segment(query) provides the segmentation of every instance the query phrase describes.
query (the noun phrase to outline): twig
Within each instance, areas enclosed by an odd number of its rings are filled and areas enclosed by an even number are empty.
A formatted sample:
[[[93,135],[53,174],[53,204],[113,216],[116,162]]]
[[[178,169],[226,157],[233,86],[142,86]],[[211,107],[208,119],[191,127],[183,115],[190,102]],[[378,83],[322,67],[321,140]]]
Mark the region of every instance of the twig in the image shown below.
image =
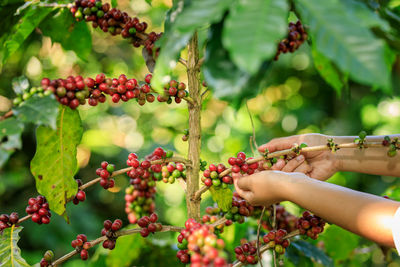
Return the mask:
[[[258,259],[259,257],[260,266],[263,267],[263,264],[261,259],[260,248],[260,241],[259,243],[260,237],[260,233],[262,222],[266,209],[266,207],[264,206],[261,213],[257,229],[257,244],[256,242],[257,253]]]
[[[291,154],[295,155],[296,154],[293,150],[293,148],[289,148],[291,149],[287,149],[279,151],[269,153],[265,156],[260,156],[246,161],[247,164],[250,164],[264,160]],[[331,148],[326,145],[321,145],[317,146],[300,148],[299,151],[302,152],[309,152],[322,151],[331,150]],[[338,144],[336,148],[339,149],[355,148],[359,148],[359,145],[355,143],[346,143],[342,144]],[[381,148],[386,147],[380,142],[373,142],[369,143],[365,143],[363,148]],[[207,191],[209,187],[203,185],[194,195],[194,199],[200,199],[202,194]],[[221,178],[231,173],[233,169],[227,168],[226,170],[219,174],[220,179]]]
[[[275,228],[277,227],[276,222],[276,205],[274,204],[271,206],[273,207],[272,222],[272,226],[274,230],[278,230]],[[277,251],[273,250],[273,261],[274,267],[277,267],[277,259],[276,252]]]
[[[223,224],[228,220],[224,217],[222,218],[221,218],[209,226],[215,227],[219,225]]]
[[[12,116],[13,116],[13,112],[14,111],[10,110],[9,111],[4,114],[5,115],[0,116],[0,121],[1,121]]]
[[[209,90],[209,88],[206,88],[201,95],[202,101],[205,95]]]
[[[187,61],[185,59],[181,58],[179,58],[179,63],[180,63],[187,68]]]
[[[179,162],[185,164],[185,166],[190,166],[191,164],[188,160],[180,157],[170,157],[172,158],[168,158],[151,161],[151,165],[158,164],[160,164],[168,162]],[[100,176],[96,178],[79,187],[80,190],[83,190],[95,184],[101,180]],[[112,172],[112,173],[110,177],[114,177],[127,172],[133,169],[133,167],[129,167],[127,168],[122,169]]]
[[[254,123],[251,113],[249,109],[247,101],[246,102],[246,106],[249,117],[251,122],[252,130],[252,140],[255,147],[258,148],[257,142],[256,141],[256,137]],[[255,155],[253,151],[254,157]]]
[[[168,162],[179,162],[185,164],[186,167],[191,165],[190,161],[184,158],[178,157],[170,157],[172,158],[168,158],[156,160],[151,161],[151,165],[156,164],[160,164]],[[89,187],[96,184],[97,183],[101,180],[101,177],[97,177],[79,187],[79,190],[84,190]],[[112,172],[112,173],[110,177],[114,177],[125,173],[133,169],[133,167],[129,167],[127,168],[122,169]],[[27,220],[32,217],[32,215],[28,215],[18,220],[17,224],[21,223]],[[185,191],[186,193],[186,185],[185,181],[182,180],[184,179],[179,179],[181,185]],[[67,203],[73,200],[73,197],[66,200]]]
[[[300,234],[300,231],[298,230],[296,230],[286,235],[283,239],[289,239]],[[260,248],[260,253],[263,253],[269,249],[272,248],[268,243]],[[235,261],[232,266],[233,267],[240,267],[244,265],[244,264],[239,261]]]
[[[205,60],[204,56],[203,58],[200,58],[196,66],[197,67],[195,68],[199,70],[204,62]]]
[[[52,266],[56,266],[62,263],[71,258],[75,255],[78,254],[78,250],[74,250],[54,261],[49,265]],[[133,229],[123,230],[116,232],[116,237],[117,237],[139,233],[141,230],[141,228],[135,228]],[[169,232],[167,231],[179,232],[183,230],[185,228],[175,226],[163,225],[161,231],[159,232]],[[88,243],[92,244],[89,246],[92,247],[108,239],[107,238],[106,236],[102,236]]]
[[[26,215],[26,216],[19,219],[17,223],[18,224],[23,222],[27,220],[33,216],[31,215]]]

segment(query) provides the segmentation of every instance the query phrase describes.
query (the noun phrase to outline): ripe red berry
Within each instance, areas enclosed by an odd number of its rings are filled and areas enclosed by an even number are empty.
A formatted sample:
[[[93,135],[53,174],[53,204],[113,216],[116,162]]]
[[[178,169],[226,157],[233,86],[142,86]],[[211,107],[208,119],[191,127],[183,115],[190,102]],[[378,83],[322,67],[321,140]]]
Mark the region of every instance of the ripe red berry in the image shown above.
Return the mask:
[[[105,75],[102,73],[100,75],[99,73],[96,77],[96,83],[98,84],[102,83],[105,79]]]
[[[150,220],[150,222],[155,223],[158,219],[158,217],[156,213],[152,213],[149,218]]]
[[[150,84],[152,78],[152,74],[147,74],[145,77],[145,82],[149,84]]]
[[[78,234],[80,235],[77,235],[77,239],[80,240],[82,240],[82,242],[87,242],[87,238],[86,235],[82,234]]]
[[[86,197],[86,195],[84,191],[80,190],[79,190],[76,196],[77,199],[82,202],[85,201]]]
[[[212,186],[212,184],[213,184],[211,179],[210,178],[206,178],[208,179],[205,179],[204,184],[208,187]]]
[[[111,230],[114,231],[118,231],[121,227],[122,225],[119,223],[114,222],[111,227]]]
[[[89,255],[87,250],[83,249],[82,248],[80,255],[82,260],[87,260]]]
[[[111,229],[112,223],[110,220],[105,220],[103,223],[104,228],[108,230]]]
[[[140,232],[140,235],[143,237],[147,237],[150,233],[148,229],[146,228],[142,228]]]
[[[233,165],[232,168],[232,172],[237,173],[241,172],[240,171],[240,167],[237,165]]]
[[[41,217],[38,213],[34,213],[32,216],[32,221],[36,223],[42,222],[41,221]]]
[[[50,222],[50,218],[48,216],[45,216],[41,217],[41,222],[44,224],[49,224]]]

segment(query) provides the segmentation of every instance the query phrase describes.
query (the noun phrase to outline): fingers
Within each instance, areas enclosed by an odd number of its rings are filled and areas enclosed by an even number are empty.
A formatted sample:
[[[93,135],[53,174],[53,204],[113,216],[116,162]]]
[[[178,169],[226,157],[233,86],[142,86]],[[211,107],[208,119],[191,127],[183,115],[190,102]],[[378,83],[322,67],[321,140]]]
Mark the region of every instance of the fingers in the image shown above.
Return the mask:
[[[300,155],[295,158],[289,161],[288,162],[281,170],[281,171],[286,172],[292,172],[297,168],[303,163],[305,159],[303,155]]]
[[[296,144],[297,138],[298,140],[297,136],[289,136],[291,137],[286,137],[282,138],[274,139],[267,143],[260,146],[258,149],[261,153],[264,153],[267,148],[269,152],[272,152],[281,150],[288,149],[292,147],[295,142]]]
[[[278,159],[278,160],[271,168],[271,170],[282,170],[283,167],[284,169],[286,162],[285,164],[285,160],[283,159]]]
[[[305,160],[301,165],[294,170],[292,171],[295,172],[300,172],[308,175],[309,174],[312,172],[313,169]]]
[[[251,181],[252,181],[251,177],[247,176],[248,177],[244,177],[237,179],[237,187],[244,191],[250,191],[251,189]]]

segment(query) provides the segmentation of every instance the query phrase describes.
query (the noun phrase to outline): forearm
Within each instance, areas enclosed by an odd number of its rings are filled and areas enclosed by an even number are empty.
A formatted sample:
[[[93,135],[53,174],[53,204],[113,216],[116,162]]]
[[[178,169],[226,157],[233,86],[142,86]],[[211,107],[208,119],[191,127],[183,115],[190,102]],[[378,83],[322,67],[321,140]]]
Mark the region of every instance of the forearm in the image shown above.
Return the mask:
[[[329,223],[335,224],[352,232],[381,244],[392,247],[394,246],[392,234],[392,221],[393,216],[400,204],[394,201],[368,194],[359,192],[332,184],[312,179],[302,175],[288,177],[289,182],[284,184],[283,192],[287,192],[285,198],[311,211],[325,220]]]
[[[336,156],[338,160],[338,171],[343,171],[356,172],[379,175],[393,176],[400,177],[400,153],[393,157],[387,156],[388,148],[373,148],[361,149],[355,148],[353,149],[341,149],[336,152]],[[343,136],[335,136],[337,137],[332,137],[336,143],[351,143],[357,137]],[[367,142],[381,142],[385,136],[368,136],[366,139]],[[400,135],[390,135],[391,138],[397,137],[400,138]]]

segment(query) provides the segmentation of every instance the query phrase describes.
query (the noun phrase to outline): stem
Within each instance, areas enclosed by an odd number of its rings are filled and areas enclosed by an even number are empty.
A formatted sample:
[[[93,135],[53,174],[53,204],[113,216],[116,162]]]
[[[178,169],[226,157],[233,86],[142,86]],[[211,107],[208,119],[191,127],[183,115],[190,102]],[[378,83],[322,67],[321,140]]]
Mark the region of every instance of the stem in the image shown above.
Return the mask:
[[[263,267],[263,265],[260,250],[260,243],[259,241],[260,237],[260,233],[262,222],[266,209],[266,207],[263,207],[260,217],[257,229],[257,241],[256,245],[257,251],[257,255],[259,259],[260,266]]]
[[[180,63],[187,68],[187,61],[185,59],[181,58],[179,58],[179,63]]]
[[[297,154],[292,149],[287,149],[270,153],[266,156],[261,156],[245,161],[249,164],[261,161],[272,158],[288,155],[292,154],[293,155]],[[319,151],[332,150],[326,145],[318,145],[320,146],[307,147],[300,149],[300,152],[312,152]],[[355,143],[346,143],[342,144],[338,144],[336,148],[340,149],[355,148],[359,148],[359,145]],[[369,143],[365,143],[363,148],[384,148],[385,146],[380,142],[373,142]],[[202,186],[194,195],[194,199],[200,199],[202,194],[210,188],[206,186]],[[226,170],[219,174],[220,179],[221,178],[231,173],[231,168],[227,168]]]
[[[193,165],[187,167],[187,188],[186,201],[188,218],[193,218],[198,221],[200,221],[200,199],[194,197],[195,193],[199,190],[200,155],[201,137],[201,127],[200,123],[201,113],[201,103],[199,70],[197,66],[199,59],[197,31],[193,36],[188,45],[188,51],[187,70],[189,93],[193,103],[188,102],[189,120],[189,130],[190,132],[188,142],[189,142],[188,157],[192,164]]]
[[[1,121],[12,116],[13,116],[13,112],[14,111],[10,110],[9,111],[4,114],[5,115],[0,116],[0,121]]]
[[[74,250],[52,262],[50,266],[56,266],[62,263],[71,258],[75,255],[78,254],[78,250]],[[118,237],[128,235],[135,234],[140,232],[142,228],[133,228],[135,229],[122,230],[115,233],[116,237]],[[169,232],[167,231],[179,232],[183,230],[184,228],[182,227],[163,225],[161,231],[158,232]],[[89,247],[92,247],[108,239],[107,238],[106,236],[102,236],[90,242],[88,242],[92,245]]]

